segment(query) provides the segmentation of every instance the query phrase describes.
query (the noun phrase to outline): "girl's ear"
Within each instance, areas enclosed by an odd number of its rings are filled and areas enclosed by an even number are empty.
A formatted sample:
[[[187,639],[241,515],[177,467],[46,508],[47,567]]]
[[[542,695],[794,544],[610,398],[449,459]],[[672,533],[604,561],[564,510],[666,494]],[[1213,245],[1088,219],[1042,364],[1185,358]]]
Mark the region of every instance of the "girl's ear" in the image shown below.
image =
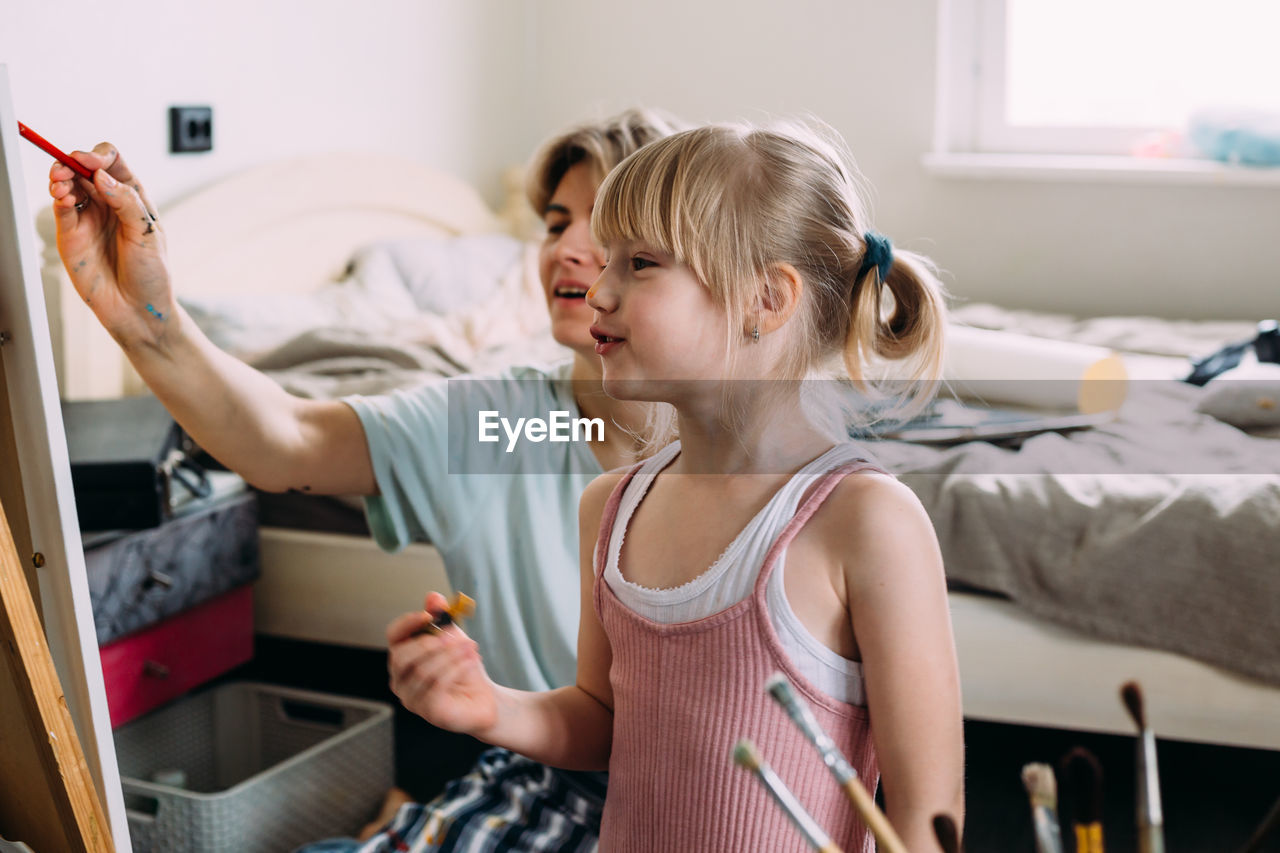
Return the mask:
[[[778,263],[771,269],[761,296],[759,324],[761,333],[771,332],[779,328],[787,322],[799,307],[803,296],[804,284],[802,276],[795,267],[787,263]]]

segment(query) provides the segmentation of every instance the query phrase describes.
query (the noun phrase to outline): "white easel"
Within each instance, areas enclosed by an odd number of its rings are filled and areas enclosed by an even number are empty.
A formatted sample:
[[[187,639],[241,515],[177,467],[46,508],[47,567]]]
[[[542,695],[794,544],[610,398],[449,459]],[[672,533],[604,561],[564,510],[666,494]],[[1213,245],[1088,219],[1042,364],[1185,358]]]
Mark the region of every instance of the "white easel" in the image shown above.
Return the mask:
[[[34,245],[35,231],[22,178],[16,116],[11,102],[8,69],[0,63],[0,340],[0,497],[13,537],[0,533],[0,673],[0,836],[30,844],[39,853],[62,850],[130,850],[129,840],[81,546],[47,322]]]

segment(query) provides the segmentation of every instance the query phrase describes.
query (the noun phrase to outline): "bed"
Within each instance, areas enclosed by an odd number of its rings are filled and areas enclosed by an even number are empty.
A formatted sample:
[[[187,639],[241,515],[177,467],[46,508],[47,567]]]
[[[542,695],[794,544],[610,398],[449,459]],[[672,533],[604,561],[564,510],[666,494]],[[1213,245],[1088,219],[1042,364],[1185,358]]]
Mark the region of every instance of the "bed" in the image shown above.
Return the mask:
[[[1149,720],[1160,737],[1280,750],[1280,573],[1273,570],[1280,547],[1280,440],[1263,431],[1246,433],[1194,410],[1199,389],[1165,380],[1185,367],[1185,354],[1240,337],[1248,324],[1174,324],[1146,319],[1138,328],[1117,317],[1084,325],[990,306],[963,306],[957,316],[975,327],[1111,346],[1157,337],[1129,359],[1133,375],[1150,377],[1154,403],[1138,410],[1174,412],[1163,450],[1143,419],[1072,433],[1047,433],[1010,450],[976,442],[946,447],[895,441],[876,443],[874,452],[920,494],[938,527],[945,555],[967,718],[1090,731],[1129,733],[1133,728],[1117,696],[1120,683],[1137,678],[1145,692]],[[465,182],[420,165],[371,155],[333,154],[265,166],[233,176],[162,209],[179,299],[212,317],[236,304],[285,321],[272,338],[237,342],[295,393],[318,395],[376,391],[437,376],[557,355],[546,331],[529,245],[529,220],[514,193],[497,214]],[[261,577],[256,590],[256,629],[263,634],[361,647],[382,648],[385,623],[420,602],[425,589],[448,589],[438,552],[418,543],[395,555],[381,553],[363,530],[356,501],[310,498],[309,519],[265,501]],[[37,221],[45,246],[42,268],[62,392],[67,399],[113,396],[142,390],[118,349],[75,296],[53,247],[51,217]],[[500,246],[508,265],[484,285],[516,306],[508,325],[493,329],[476,303],[435,292],[438,310],[414,312],[402,293],[388,291],[385,277],[418,242],[440,248],[474,238],[469,246]],[[313,309],[306,301],[322,290],[319,319],[368,311],[385,336],[323,327],[298,329]],[[1213,443],[1225,436],[1240,452],[1208,459],[1203,470],[1179,450],[1184,426]],[[1207,482],[1217,502],[1199,516],[1167,515],[1173,492],[1196,492]],[[1093,460],[1073,473],[1021,465],[1020,459],[1068,459],[1073,451]],[[1162,562],[1183,562],[1179,571],[1135,573],[1143,548],[1159,546]],[[1127,472],[1111,441],[1154,453]],[[354,306],[333,288],[357,278],[364,299]],[[1074,521],[1044,489],[1078,496]],[[1166,587],[1170,590],[1154,620],[1150,602]],[[394,322],[413,312],[408,333]],[[1174,464],[1160,467],[1172,447]]]

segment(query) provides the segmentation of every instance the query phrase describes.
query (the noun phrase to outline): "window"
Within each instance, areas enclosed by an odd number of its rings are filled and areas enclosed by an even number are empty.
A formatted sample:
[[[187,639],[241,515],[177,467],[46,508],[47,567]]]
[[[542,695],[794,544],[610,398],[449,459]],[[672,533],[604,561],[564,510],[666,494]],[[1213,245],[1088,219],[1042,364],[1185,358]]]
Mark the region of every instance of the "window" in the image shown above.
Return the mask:
[[[940,0],[937,152],[981,152],[1130,155],[1141,141],[1165,143],[1165,153],[1195,156],[1176,141],[1193,112],[1204,108],[1249,110],[1280,114],[1280,52],[1274,48],[1275,34],[1280,31],[1280,2],[1273,0],[962,0]]]

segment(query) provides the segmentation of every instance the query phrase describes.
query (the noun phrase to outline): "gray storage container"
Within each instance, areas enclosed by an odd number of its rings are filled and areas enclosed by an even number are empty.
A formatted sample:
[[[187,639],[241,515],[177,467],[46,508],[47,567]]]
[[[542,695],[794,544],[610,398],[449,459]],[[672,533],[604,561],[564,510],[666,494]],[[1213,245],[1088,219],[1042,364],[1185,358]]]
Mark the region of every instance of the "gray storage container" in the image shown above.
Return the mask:
[[[85,563],[98,644],[102,646],[259,578],[260,569],[257,495],[245,489],[243,481],[233,474],[230,481],[213,477],[223,472],[211,472],[210,481],[236,490],[214,498],[192,501],[159,526],[137,531],[117,531],[84,535]]]
[[[393,780],[392,709],[388,704],[249,682],[233,682],[193,694],[116,729],[114,737],[133,851],[212,853],[280,853],[322,838],[352,835],[375,816]]]

